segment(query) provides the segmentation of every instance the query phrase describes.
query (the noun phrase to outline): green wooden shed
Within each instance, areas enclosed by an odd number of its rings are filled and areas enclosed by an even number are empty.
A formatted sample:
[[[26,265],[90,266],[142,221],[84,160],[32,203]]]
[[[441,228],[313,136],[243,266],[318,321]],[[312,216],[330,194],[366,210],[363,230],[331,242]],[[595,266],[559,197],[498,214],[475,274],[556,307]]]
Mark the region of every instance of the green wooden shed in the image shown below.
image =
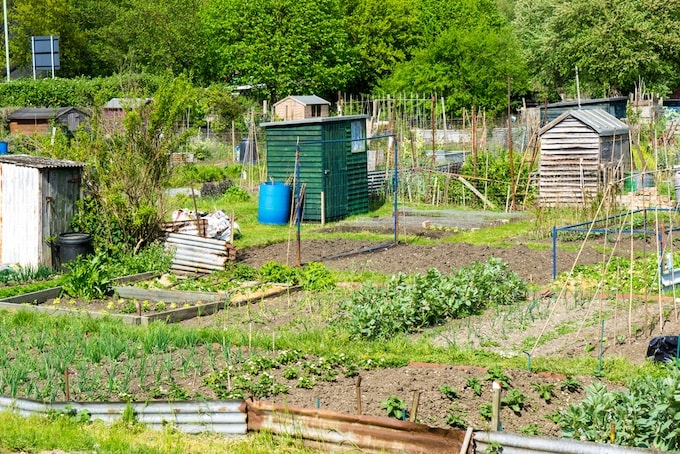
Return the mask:
[[[299,139],[300,161],[300,183],[305,184],[305,193],[303,213],[303,221],[333,221],[342,219],[350,215],[368,212],[369,205],[366,142],[366,127],[367,116],[363,115],[346,116],[329,117],[262,123],[266,133],[266,159],[268,179],[277,182],[292,182],[295,171],[296,145]]]

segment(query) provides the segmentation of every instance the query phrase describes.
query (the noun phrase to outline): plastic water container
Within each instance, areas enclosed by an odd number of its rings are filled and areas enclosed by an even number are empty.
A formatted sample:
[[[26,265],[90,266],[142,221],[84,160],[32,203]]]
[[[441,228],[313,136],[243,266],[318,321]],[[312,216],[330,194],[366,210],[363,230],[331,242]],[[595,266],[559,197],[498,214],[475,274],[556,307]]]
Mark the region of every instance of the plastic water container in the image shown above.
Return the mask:
[[[289,223],[290,214],[291,194],[291,188],[283,183],[277,182],[267,182],[260,185],[259,192],[258,217],[258,222],[264,224],[281,225]]]

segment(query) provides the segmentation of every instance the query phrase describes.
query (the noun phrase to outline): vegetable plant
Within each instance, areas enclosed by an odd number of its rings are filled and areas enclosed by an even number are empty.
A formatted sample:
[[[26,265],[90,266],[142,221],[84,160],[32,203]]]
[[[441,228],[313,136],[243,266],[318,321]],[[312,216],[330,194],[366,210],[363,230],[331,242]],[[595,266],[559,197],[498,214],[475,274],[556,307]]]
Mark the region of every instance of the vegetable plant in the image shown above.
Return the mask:
[[[525,408],[526,404],[527,398],[519,389],[513,388],[508,391],[505,397],[501,398],[501,404],[510,408],[516,415],[520,415],[522,410]]]
[[[406,404],[403,399],[395,395],[391,395],[385,400],[381,402],[381,408],[385,409],[388,417],[392,417],[398,419],[406,419],[407,413],[407,409]]]
[[[539,397],[545,401],[546,403],[550,403],[551,399],[554,397],[554,393],[555,385],[548,383],[534,383],[530,386],[538,393]]]
[[[440,386],[440,390],[444,396],[450,400],[453,400],[458,398],[459,396],[459,392],[454,388],[448,385],[445,384]]]

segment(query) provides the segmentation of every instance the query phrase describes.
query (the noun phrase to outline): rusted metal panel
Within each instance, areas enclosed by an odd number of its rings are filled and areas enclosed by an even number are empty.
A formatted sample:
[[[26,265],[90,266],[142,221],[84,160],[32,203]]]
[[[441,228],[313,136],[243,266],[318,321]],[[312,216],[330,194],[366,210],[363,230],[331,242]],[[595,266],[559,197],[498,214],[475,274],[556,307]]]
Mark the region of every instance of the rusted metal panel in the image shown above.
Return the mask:
[[[343,449],[355,449],[364,452],[436,453],[459,453],[465,436],[465,431],[449,429],[434,428],[406,421],[363,415],[351,415],[322,410],[280,405],[269,402],[247,400],[248,431],[266,430],[276,434],[283,434],[302,438],[306,443],[321,446],[328,450],[332,448]]]

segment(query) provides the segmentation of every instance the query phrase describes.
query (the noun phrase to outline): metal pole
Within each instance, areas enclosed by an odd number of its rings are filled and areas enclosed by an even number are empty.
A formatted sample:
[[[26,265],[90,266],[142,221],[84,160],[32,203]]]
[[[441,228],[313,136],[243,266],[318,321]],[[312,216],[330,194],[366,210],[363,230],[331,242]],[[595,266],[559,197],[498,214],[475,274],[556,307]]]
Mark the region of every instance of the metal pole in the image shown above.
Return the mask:
[[[35,50],[35,45],[34,40],[35,42],[35,37],[31,37],[32,56],[33,76],[34,80],[36,80],[36,69]]]
[[[394,191],[394,204],[393,208],[394,214],[394,244],[398,244],[398,142],[396,136],[394,136],[394,179],[393,183]]]
[[[552,259],[553,271],[552,276],[554,281],[556,279],[557,271],[557,230],[556,226],[553,226],[552,237],[553,255]]]
[[[54,36],[50,35],[50,49],[51,55],[50,53],[51,59],[51,63],[52,77],[54,80],[55,76],[55,70],[54,57],[55,59],[54,50]]]
[[[9,38],[8,29],[7,6],[7,0],[3,0],[3,8],[4,26],[5,48],[6,70],[6,79],[9,83],[10,79],[10,70],[9,47]]]

